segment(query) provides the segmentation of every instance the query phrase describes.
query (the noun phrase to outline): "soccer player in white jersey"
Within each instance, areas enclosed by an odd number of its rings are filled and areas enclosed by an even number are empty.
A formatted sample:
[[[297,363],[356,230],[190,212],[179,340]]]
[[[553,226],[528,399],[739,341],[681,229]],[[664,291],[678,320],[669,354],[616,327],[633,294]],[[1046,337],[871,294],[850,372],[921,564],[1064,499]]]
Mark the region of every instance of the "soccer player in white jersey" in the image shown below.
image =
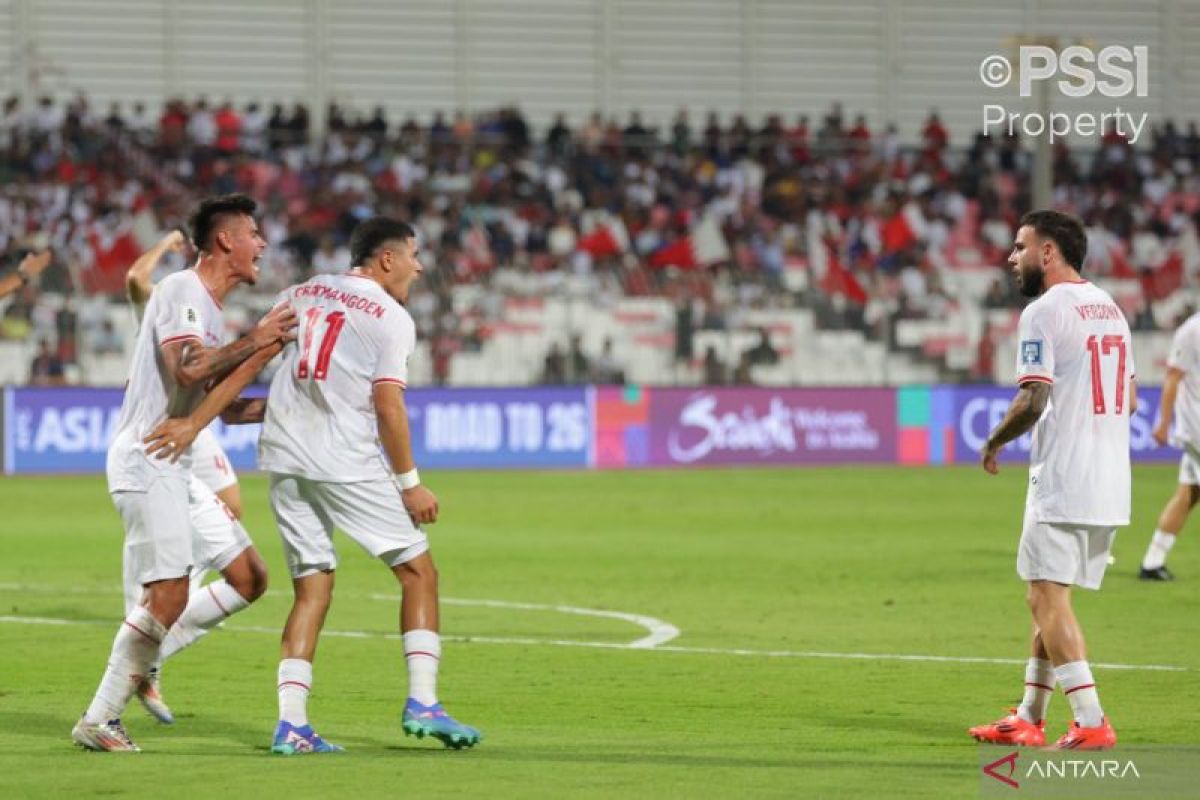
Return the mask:
[[[404,395],[408,360],[415,345],[414,323],[403,305],[421,270],[414,231],[404,222],[378,217],[358,225],[350,241],[352,268],[347,274],[319,276],[283,292],[279,302],[291,305],[300,321],[295,346],[288,348],[271,384],[259,446],[259,466],[270,473],[270,496],[296,593],[283,635],[277,685],[279,716],[271,751],[286,755],[340,751],[314,732],[307,715],[307,698],[312,685],[315,649],[332,596],[337,558],[331,538],[335,526],[389,567],[402,586],[401,627],[410,691],[401,719],[406,735],[435,737],[451,748],[471,747],[481,740],[480,732],[451,718],[438,701],[436,686],[440,654],[437,574],[421,524],[435,523],[440,508],[434,494],[422,484],[413,459]],[[219,412],[236,387],[233,374],[228,384],[217,388],[188,418],[164,422],[152,436],[151,450],[166,445],[178,450]]]
[[[189,599],[189,573],[195,561],[190,503],[190,454],[176,461],[152,459],[142,440],[163,418],[186,415],[203,399],[207,385],[247,362],[264,364],[292,335],[296,317],[285,307],[274,308],[248,336],[218,348],[224,330],[220,302],[237,284],[257,281],[257,261],[266,246],[253,219],[254,201],[236,194],[203,202],[193,220],[193,234],[201,255],[195,267],[164,278],[149,300],[134,351],[130,377],[106,464],[110,493],[124,523],[131,571],[144,589],[142,601],[126,617],[116,635],[106,669],[93,700],[72,731],[73,741],[88,749],[110,751],[137,750],[120,721],[124,707],[181,626],[195,621],[188,616],[199,611],[193,600],[221,606],[248,602],[227,584],[228,592],[199,593]],[[245,544],[233,556],[245,555]]]
[[[1099,589],[1117,527],[1129,524],[1131,493],[1129,442],[1130,419],[1136,405],[1135,374],[1130,330],[1122,312],[1107,293],[1079,276],[1087,241],[1081,222],[1057,211],[1034,211],[1022,218],[1009,262],[1022,295],[1034,298],[1020,317],[1017,377],[1020,388],[1004,418],[990,435],[982,453],[982,467],[992,475],[998,472],[997,455],[1005,445],[1033,428],[1033,446],[1023,528],[1017,557],[1017,572],[1028,584],[1027,598],[1033,617],[1032,653],[1026,668],[1024,697],[1019,707],[997,722],[969,729],[977,740],[1006,745],[1043,746],[1046,710],[1056,682],[1061,685],[1075,717],[1065,734],[1052,746],[1057,749],[1108,749],[1116,744],[1116,734],[1103,712],[1086,654],[1083,633],[1072,608],[1071,586]]]
[[[175,719],[160,690],[161,662],[191,644],[229,616],[241,610],[261,596],[267,585],[267,568],[241,524],[241,501],[237,477],[211,428],[203,429],[191,446],[192,474],[188,487],[193,531],[193,566],[188,609],[167,635],[159,659],[140,683],[135,694],[143,706],[161,723],[172,724]],[[146,306],[154,289],[153,273],[167,252],[186,252],[189,243],[183,233],[175,229],[136,260],[126,274],[126,289],[139,329]],[[126,615],[142,601],[143,589],[133,569],[133,549],[127,541],[123,561],[123,577]],[[222,580],[203,586],[203,576],[211,569],[222,574]]]
[[[192,469],[194,475],[217,495],[233,515],[240,520],[242,516],[242,504],[237,474],[211,428],[205,428],[191,445]],[[126,292],[133,308],[135,317],[139,325],[147,302],[154,288],[153,273],[164,256],[169,252],[184,252],[188,246],[187,239],[182,232],[176,230],[169,233],[158,243],[135,261],[126,274]]]
[[[1191,511],[1200,500],[1200,312],[1189,317],[1175,334],[1168,360],[1168,368],[1163,386],[1158,421],[1151,435],[1161,446],[1170,443],[1183,448],[1177,488],[1163,509],[1141,565],[1139,578],[1150,581],[1169,581],[1175,578],[1166,566],[1166,559]],[[1172,420],[1175,424],[1174,437],[1170,432]]]

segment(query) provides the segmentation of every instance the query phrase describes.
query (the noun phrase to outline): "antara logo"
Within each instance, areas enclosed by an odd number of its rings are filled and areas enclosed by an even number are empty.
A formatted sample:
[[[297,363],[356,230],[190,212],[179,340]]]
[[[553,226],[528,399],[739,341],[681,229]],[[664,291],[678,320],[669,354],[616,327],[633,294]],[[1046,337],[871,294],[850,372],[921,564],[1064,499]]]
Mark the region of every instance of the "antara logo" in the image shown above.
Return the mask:
[[[1015,751],[1003,757],[982,767],[983,773],[1015,789],[1019,789],[1019,782],[1012,777],[1016,774],[1016,763],[1020,752]],[[1002,769],[1008,774],[1000,774]]]

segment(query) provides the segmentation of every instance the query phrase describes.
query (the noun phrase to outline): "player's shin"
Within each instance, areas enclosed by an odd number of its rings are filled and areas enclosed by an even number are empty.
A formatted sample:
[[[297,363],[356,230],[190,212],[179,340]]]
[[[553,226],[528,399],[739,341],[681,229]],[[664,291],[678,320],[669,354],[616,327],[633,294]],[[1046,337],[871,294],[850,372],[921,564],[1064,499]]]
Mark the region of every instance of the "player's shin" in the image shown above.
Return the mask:
[[[306,703],[313,681],[313,666],[311,662],[294,658],[285,658],[280,661],[277,674],[277,689],[279,708],[279,719],[296,727],[308,726]]]
[[[100,724],[119,718],[132,695],[143,678],[147,674],[159,653],[161,643],[168,632],[166,628],[152,616],[147,607],[135,607],[123,622],[115,638],[106,670],[95,695],[85,714],[86,721],[93,724]]]
[[[1104,716],[1088,661],[1082,660],[1059,665],[1055,669],[1055,673],[1071,706],[1075,719],[1080,727],[1093,728],[1101,725]]]
[[[408,676],[409,689],[408,696],[429,707],[437,703],[437,678],[441,652],[440,637],[437,632],[428,630],[413,630],[403,633],[403,644]]]
[[[1047,710],[1052,697],[1056,680],[1054,669],[1048,659],[1030,658],[1027,664],[1025,675],[1025,689],[1022,701],[1017,710],[1018,715],[1027,722],[1038,723],[1045,719]]]

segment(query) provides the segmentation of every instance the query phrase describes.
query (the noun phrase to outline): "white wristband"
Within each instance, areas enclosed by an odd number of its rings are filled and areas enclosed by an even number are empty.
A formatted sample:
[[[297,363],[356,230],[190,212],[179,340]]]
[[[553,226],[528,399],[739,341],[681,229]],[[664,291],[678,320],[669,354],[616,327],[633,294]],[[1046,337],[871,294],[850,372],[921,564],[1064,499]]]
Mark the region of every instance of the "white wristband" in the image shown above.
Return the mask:
[[[403,473],[397,475],[398,482],[402,490],[407,490],[415,488],[420,485],[420,477],[417,469],[413,468],[407,472]]]

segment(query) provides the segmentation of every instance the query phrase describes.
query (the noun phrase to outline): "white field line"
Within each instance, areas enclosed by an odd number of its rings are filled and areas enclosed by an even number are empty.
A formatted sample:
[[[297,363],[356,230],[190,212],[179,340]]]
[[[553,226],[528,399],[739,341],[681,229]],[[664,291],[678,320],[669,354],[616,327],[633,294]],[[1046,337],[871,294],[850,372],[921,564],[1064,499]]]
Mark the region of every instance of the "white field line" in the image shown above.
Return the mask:
[[[1003,658],[944,656],[911,654],[865,653],[842,653],[814,651],[762,650],[735,648],[715,648],[679,646],[633,647],[633,643],[599,642],[510,637],[458,636],[448,635],[442,638],[449,642],[507,645],[577,647],[583,648],[650,651],[692,654],[727,655],[750,657],[876,661],[889,661],[966,664],[1025,665],[1026,660]],[[0,623],[60,626],[112,626],[112,621],[86,621],[17,616],[0,616]],[[1188,672],[1191,668],[1171,665],[1092,663],[1093,667],[1112,670],[1174,672]],[[363,631],[325,630],[321,635],[339,638],[399,640],[401,634]],[[280,629],[271,627],[224,625],[223,629],[231,632],[279,635]]]
[[[560,605],[551,605],[479,599],[442,598],[441,603],[447,605],[472,606],[520,610],[547,611],[574,615],[611,618],[631,623],[645,628],[649,635],[619,646],[632,649],[648,649],[655,648],[678,637],[681,632],[677,627],[657,618],[637,614]],[[374,600],[399,602],[400,597],[386,594],[373,594],[369,597]]]

